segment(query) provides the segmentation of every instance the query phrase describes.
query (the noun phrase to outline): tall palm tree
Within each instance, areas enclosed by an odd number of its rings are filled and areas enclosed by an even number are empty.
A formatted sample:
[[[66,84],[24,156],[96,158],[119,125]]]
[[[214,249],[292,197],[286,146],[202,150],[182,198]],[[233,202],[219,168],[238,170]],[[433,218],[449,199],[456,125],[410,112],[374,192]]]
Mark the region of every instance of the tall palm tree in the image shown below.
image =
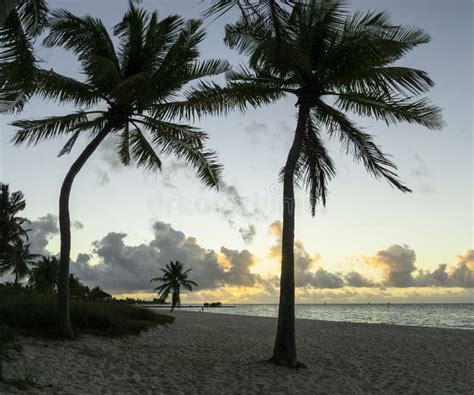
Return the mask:
[[[166,268],[159,268],[163,273],[163,277],[157,277],[150,280],[152,282],[158,281],[162,283],[152,291],[157,292],[162,300],[165,301],[171,292],[172,298],[171,312],[173,312],[174,308],[181,305],[180,294],[180,288],[182,287],[192,292],[192,286],[199,286],[194,281],[188,280],[188,274],[192,269],[184,270],[183,264],[178,261],[174,262],[170,260],[170,264],[166,264]]]
[[[59,267],[59,260],[55,257],[42,257],[40,260],[34,263],[30,271],[29,283],[33,288],[37,292],[45,294],[54,294],[57,286],[58,281]]]
[[[420,29],[393,25],[388,14],[384,12],[372,12],[350,14],[341,0],[302,0],[285,9],[281,8],[278,20],[260,14],[258,10],[243,10],[244,15],[235,23],[227,26],[225,40],[228,45],[249,56],[249,67],[236,72],[229,72],[229,86],[242,92],[247,88],[251,92],[257,89],[262,96],[266,89],[269,95],[294,96],[298,107],[297,121],[293,142],[281,174],[283,181],[283,210],[282,255],[279,312],[276,338],[271,362],[291,367],[301,366],[297,359],[295,336],[295,289],[294,270],[295,182],[308,190],[313,217],[318,203],[326,204],[328,182],[335,174],[335,166],[321,139],[323,133],[339,140],[348,154],[352,154],[357,162],[362,162],[369,173],[378,179],[383,178],[393,187],[403,192],[411,191],[397,178],[396,167],[373,141],[373,137],[351,120],[348,112],[385,121],[387,125],[403,122],[418,124],[431,129],[440,129],[443,124],[439,110],[425,98],[417,99],[418,94],[426,93],[434,84],[424,71],[393,65],[416,46],[429,42],[429,36]]]
[[[35,40],[44,30],[47,24],[48,7],[45,0],[0,0],[0,112],[21,110],[36,89],[35,83],[35,70],[37,66],[33,44]]]
[[[203,78],[225,72],[230,67],[226,61],[214,60],[199,62],[199,45],[206,36],[200,20],[185,21],[177,16],[168,16],[160,21],[156,12],[150,13],[137,7],[131,1],[122,21],[113,28],[113,34],[119,43],[116,47],[104,24],[98,19],[90,16],[78,17],[65,10],[54,11],[49,22],[49,33],[43,43],[48,47],[58,46],[74,52],[81,64],[84,81],[58,74],[53,70],[36,70],[37,87],[36,91],[41,97],[75,105],[78,111],[67,115],[47,117],[42,119],[14,121],[13,125],[19,129],[13,139],[14,144],[35,144],[55,137],[68,137],[67,143],[58,155],[69,153],[80,136],[89,136],[91,140],[72,165],[63,182],[60,194],[59,211],[61,244],[60,265],[58,288],[58,311],[59,329],[63,336],[73,337],[69,316],[69,296],[68,287],[71,240],[69,209],[69,197],[73,181],[86,162],[107,136],[114,136],[119,139],[117,154],[123,164],[127,165],[133,160],[137,165],[152,171],[161,169],[162,164],[159,154],[173,155],[184,160],[195,168],[200,179],[206,186],[217,187],[221,172],[221,168],[217,161],[215,153],[204,148],[207,135],[194,127],[176,122],[178,118],[192,118],[213,112],[213,107],[201,99],[199,84],[183,91],[184,87]]]

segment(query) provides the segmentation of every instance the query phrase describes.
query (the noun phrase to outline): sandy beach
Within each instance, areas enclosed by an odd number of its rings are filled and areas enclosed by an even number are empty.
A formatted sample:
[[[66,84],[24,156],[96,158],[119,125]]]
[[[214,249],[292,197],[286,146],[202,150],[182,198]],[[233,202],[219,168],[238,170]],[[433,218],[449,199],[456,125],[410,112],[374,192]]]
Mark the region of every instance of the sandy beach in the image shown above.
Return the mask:
[[[348,393],[474,393],[474,331],[301,320],[297,320],[297,332],[299,359],[308,365],[308,369],[294,371],[272,365],[263,361],[270,356],[276,322],[274,318],[266,318],[178,311],[173,325],[152,330],[137,337],[118,339],[108,339],[85,336],[73,341],[47,341],[35,339],[22,339],[23,351],[15,356],[14,361],[5,365],[5,377],[10,378],[31,378],[36,385],[28,392],[49,393],[136,393],[206,394],[229,393],[233,394]],[[0,393],[9,392],[0,385]]]

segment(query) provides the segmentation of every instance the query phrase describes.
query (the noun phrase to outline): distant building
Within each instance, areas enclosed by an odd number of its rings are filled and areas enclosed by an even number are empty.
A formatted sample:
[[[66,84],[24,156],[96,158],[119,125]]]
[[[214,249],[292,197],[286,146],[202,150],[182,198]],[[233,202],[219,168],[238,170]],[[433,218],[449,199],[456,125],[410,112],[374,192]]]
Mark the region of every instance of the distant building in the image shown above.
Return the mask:
[[[94,300],[103,300],[101,301],[108,300],[112,300],[113,296],[109,294],[104,291],[98,287],[94,288],[90,291],[89,297]]]

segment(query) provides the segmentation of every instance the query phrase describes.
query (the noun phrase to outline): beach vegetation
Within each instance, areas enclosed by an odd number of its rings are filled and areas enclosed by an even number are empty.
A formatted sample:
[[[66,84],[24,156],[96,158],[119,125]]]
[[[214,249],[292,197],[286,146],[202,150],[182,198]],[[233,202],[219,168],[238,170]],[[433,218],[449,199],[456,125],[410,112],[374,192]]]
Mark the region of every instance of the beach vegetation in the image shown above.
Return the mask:
[[[117,301],[78,300],[73,299],[71,303],[71,317],[72,327],[76,335],[87,334],[102,336],[114,336],[137,335],[141,332],[159,325],[171,324],[175,318],[169,316],[157,314],[150,310]],[[10,334],[51,338],[61,337],[56,324],[56,298],[52,295],[41,294],[36,292],[30,287],[23,287],[12,284],[0,284],[0,320]]]

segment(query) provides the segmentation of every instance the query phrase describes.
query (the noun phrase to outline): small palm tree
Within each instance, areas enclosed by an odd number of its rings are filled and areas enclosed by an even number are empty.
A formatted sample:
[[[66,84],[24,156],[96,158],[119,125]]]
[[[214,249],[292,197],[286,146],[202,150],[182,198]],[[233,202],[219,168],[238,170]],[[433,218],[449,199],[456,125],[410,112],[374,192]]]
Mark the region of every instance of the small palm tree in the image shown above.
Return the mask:
[[[12,243],[19,238],[28,238],[27,234],[27,230],[23,229],[25,224],[30,222],[25,218],[18,216],[18,214],[26,208],[26,204],[23,193],[20,191],[10,193],[8,184],[4,184],[0,183],[0,262],[2,257],[9,249]]]
[[[189,291],[192,291],[192,286],[199,286],[194,281],[188,280],[188,274],[192,269],[184,270],[183,264],[178,261],[174,262],[170,260],[170,264],[166,264],[166,268],[159,268],[163,273],[163,277],[157,277],[150,280],[152,282],[158,281],[162,283],[152,291],[157,292],[161,299],[161,300],[165,301],[171,292],[172,297],[171,312],[173,312],[174,308],[181,305],[180,294],[180,288],[182,287]]]
[[[27,231],[23,226],[29,222],[26,218],[18,216],[19,212],[25,209],[26,205],[22,192],[18,191],[10,193],[8,184],[0,184],[0,274],[8,273],[14,276],[16,284],[29,274],[29,265],[37,256],[29,253],[29,245],[25,244],[28,239]]]
[[[13,244],[11,249],[4,260],[0,263],[0,275],[8,273],[14,277],[14,283],[16,284],[30,274],[30,266],[35,264],[36,260],[42,256],[35,254],[31,254],[29,250],[29,244],[25,244],[22,239],[17,239]]]
[[[113,31],[118,43],[117,48],[101,20],[90,16],[78,17],[65,10],[54,11],[49,22],[49,34],[43,43],[48,47],[59,46],[72,51],[79,59],[85,79],[81,81],[59,74],[52,70],[35,69],[37,93],[45,99],[54,99],[62,103],[71,103],[77,107],[77,112],[62,116],[55,116],[33,120],[19,120],[12,123],[19,129],[12,141],[16,144],[35,144],[52,138],[67,137],[67,142],[59,155],[69,153],[78,139],[83,136],[91,137],[90,142],[72,165],[61,187],[59,217],[61,242],[60,269],[58,287],[58,312],[59,330],[65,338],[73,336],[69,315],[69,294],[68,287],[71,240],[69,209],[69,198],[73,181],[86,162],[107,136],[118,138],[118,155],[123,164],[127,165],[133,161],[139,166],[152,171],[162,169],[160,154],[173,155],[184,160],[195,168],[201,181],[207,186],[217,187],[221,172],[215,153],[204,148],[207,135],[194,127],[176,122],[176,119],[197,117],[214,112],[214,107],[200,97],[200,85],[189,87],[190,83],[227,71],[229,67],[227,61],[213,60],[199,62],[199,45],[205,36],[201,21],[193,20],[185,21],[177,16],[168,16],[160,21],[156,12],[150,13],[136,7],[130,1],[129,8],[122,21],[115,26]]]
[[[55,257],[42,257],[39,261],[34,263],[32,268],[30,272],[29,283],[33,288],[37,292],[45,294],[54,294],[57,286],[59,270],[59,260]]]
[[[373,141],[373,137],[353,122],[347,113],[383,120],[389,125],[404,122],[419,124],[430,129],[440,129],[443,125],[439,109],[429,103],[426,98],[416,99],[417,95],[427,92],[434,84],[424,71],[393,65],[414,47],[429,42],[429,36],[420,29],[393,25],[385,12],[373,12],[350,14],[341,0],[304,0],[280,2],[281,6],[276,9],[277,0],[263,0],[258,7],[252,6],[255,2],[243,0],[220,0],[212,12],[236,4],[240,5],[243,15],[237,22],[226,27],[226,43],[249,57],[249,68],[229,73],[230,86],[242,92],[247,88],[249,97],[257,90],[260,96],[265,91],[274,97],[294,96],[298,110],[294,139],[281,174],[283,182],[283,216],[281,280],[278,324],[272,362],[291,367],[299,366],[296,355],[295,328],[295,284],[294,273],[295,183],[308,189],[313,217],[317,203],[326,203],[328,181],[335,175],[335,166],[325,147],[322,138],[323,133],[340,141],[346,152],[362,163],[373,176],[387,180],[390,185],[403,192],[411,191],[397,178],[396,167]]]

